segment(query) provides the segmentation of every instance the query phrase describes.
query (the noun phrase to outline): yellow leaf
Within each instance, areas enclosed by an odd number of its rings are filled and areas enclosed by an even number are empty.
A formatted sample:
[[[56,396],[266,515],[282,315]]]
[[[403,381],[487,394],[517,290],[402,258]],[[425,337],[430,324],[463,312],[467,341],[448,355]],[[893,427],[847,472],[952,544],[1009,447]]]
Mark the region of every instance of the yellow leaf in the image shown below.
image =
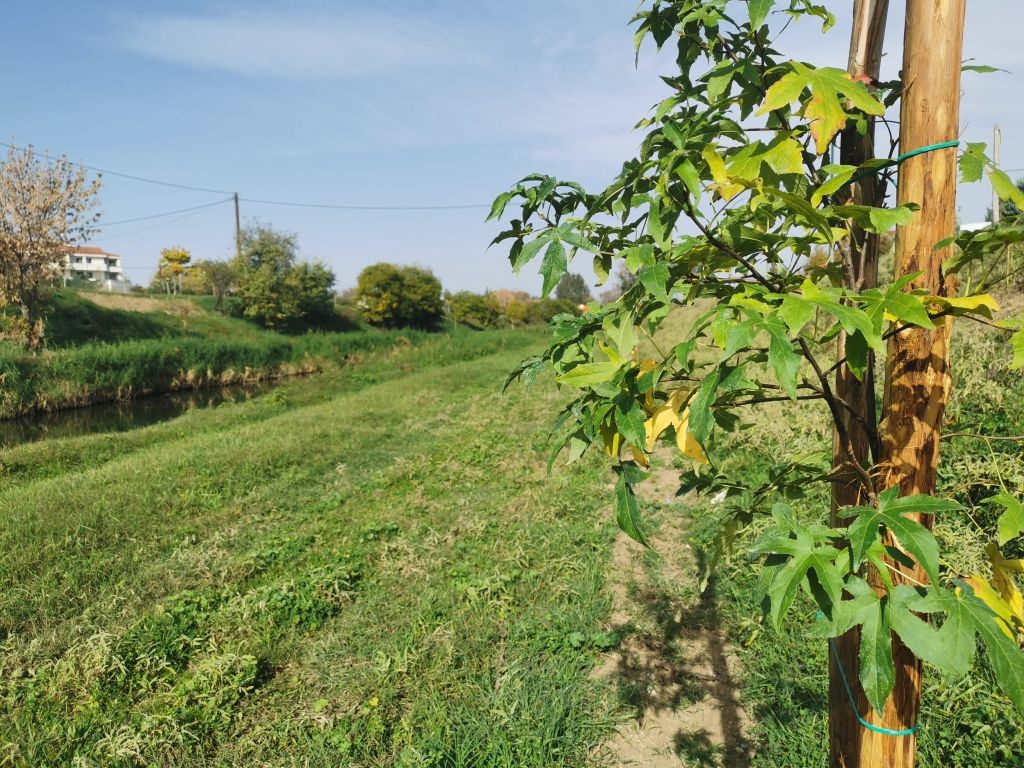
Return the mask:
[[[997,311],[1001,308],[994,298],[988,294],[979,294],[965,297],[954,297],[930,296],[925,299],[926,303],[936,304],[958,315],[967,314],[979,314],[991,319],[993,311]]]
[[[638,367],[640,375],[643,375],[658,368],[658,363],[654,360],[650,358],[645,358],[639,362]]]
[[[1012,628],[1012,613],[1010,607],[981,575],[966,579],[976,596],[984,602],[997,616],[1001,620],[998,622],[1000,629],[1009,637],[1015,641],[1015,634]]]
[[[675,426],[678,422],[678,418],[670,402],[656,409],[648,420],[644,424],[647,441],[647,450],[652,451],[657,438],[670,426]]]
[[[717,153],[714,145],[707,145],[702,152],[702,156],[708,164],[710,171],[715,182],[713,186],[717,189],[723,200],[728,201],[744,190],[744,185],[730,181],[724,161]]]
[[[608,357],[609,361],[619,366],[620,366],[626,362],[620,353],[614,348],[599,341],[598,344],[602,352]]]
[[[689,407],[683,413],[679,423],[676,428],[676,434],[677,446],[681,452],[685,455],[701,464],[706,464],[708,461],[701,445],[694,437],[688,428]]]
[[[629,445],[633,457],[637,464],[645,468],[649,467],[650,463],[646,454],[635,446]]]
[[[1008,606],[1012,614],[1020,625],[1024,625],[1024,598],[1015,583],[1006,571],[996,568],[993,577],[993,585]]]
[[[618,457],[621,436],[613,427],[607,424],[600,425],[600,432],[606,453],[613,458]]]
[[[998,547],[995,543],[991,542],[986,546],[986,552],[994,568],[1020,573],[1024,573],[1024,560],[1018,559],[1005,559]]]

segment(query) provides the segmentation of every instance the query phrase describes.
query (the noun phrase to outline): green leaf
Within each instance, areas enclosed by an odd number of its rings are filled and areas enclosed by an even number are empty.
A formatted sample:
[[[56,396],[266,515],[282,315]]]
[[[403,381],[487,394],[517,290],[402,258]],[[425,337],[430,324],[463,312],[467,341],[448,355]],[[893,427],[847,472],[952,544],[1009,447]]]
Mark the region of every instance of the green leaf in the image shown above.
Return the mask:
[[[778,314],[787,325],[791,334],[796,337],[802,329],[814,316],[815,308],[812,303],[794,295],[784,295]]]
[[[982,180],[984,169],[988,162],[985,152],[987,145],[981,142],[968,142],[965,150],[958,160],[961,175],[960,182],[965,183],[972,183]]]
[[[913,216],[913,210],[903,205],[892,209],[871,207],[869,213],[869,218],[872,228],[876,233],[883,234],[888,232],[897,226],[906,226],[911,223]]]
[[[1011,369],[1018,370],[1024,369],[1024,330],[1015,332],[1011,337],[1011,344],[1014,354],[1010,367]]]
[[[802,357],[794,351],[792,342],[787,331],[787,326],[777,315],[766,319],[761,325],[769,335],[769,343],[768,362],[774,373],[779,384],[794,401],[797,396],[796,384],[802,361]]]
[[[646,448],[646,434],[644,425],[646,417],[643,411],[635,400],[626,394],[616,398],[614,414],[616,428],[628,442],[643,452]]]
[[[639,280],[649,292],[657,298],[663,301],[668,301],[669,297],[667,287],[670,276],[668,265],[662,262],[657,263],[641,268],[637,275]]]
[[[629,537],[645,546],[649,546],[640,529],[641,516],[638,502],[631,486],[627,481],[625,474],[620,474],[615,487],[613,504],[618,525]]]
[[[557,284],[567,270],[567,259],[565,250],[558,238],[552,240],[544,254],[540,272],[544,277],[541,297],[547,297]]]
[[[1004,511],[997,520],[997,532],[998,542],[1001,546],[1020,535],[1024,530],[1024,503],[1009,494],[1004,492],[988,498],[983,501],[987,504],[995,504],[1002,507]]]
[[[532,240],[524,244],[522,248],[516,256],[512,264],[513,270],[517,275],[522,266],[523,266],[534,258],[542,247],[551,239],[553,233],[549,231],[545,231]]]
[[[768,561],[763,571],[760,590],[769,601],[769,617],[776,628],[780,628],[782,620],[794,601],[798,590],[806,581],[807,589],[815,598],[823,612],[827,615],[835,612],[842,601],[843,579],[835,560],[843,556],[842,551],[828,543],[818,543],[812,528],[796,523],[786,505],[777,504],[772,510],[776,523],[757,541],[751,551],[755,555],[767,556]]]
[[[846,335],[844,351],[846,356],[846,366],[858,381],[862,380],[869,364],[869,348],[866,340],[860,332]]]
[[[776,0],[749,0],[748,5],[748,9],[751,27],[755,30],[762,26]]]
[[[833,194],[850,182],[854,174],[857,170],[856,166],[842,165],[829,165],[821,169],[832,175],[816,189],[811,197],[811,204],[816,207],[819,206],[823,198]]]
[[[958,590],[954,592],[941,588],[930,590],[926,598],[920,599],[912,606],[915,610],[931,612],[943,611],[947,614],[940,632],[947,643],[945,656],[934,661],[939,668],[963,675],[971,668],[976,646],[974,636],[976,632],[983,643],[998,684],[1020,712],[1024,713],[1024,653],[1018,645],[1004,633],[997,615],[976,596],[968,584],[957,580]]]
[[[692,162],[688,160],[685,160],[676,166],[675,171],[678,176],[685,184],[690,195],[691,202],[695,205],[699,201],[701,192],[701,186],[699,174]]]
[[[638,339],[632,318],[629,314],[618,317],[607,315],[602,322],[603,329],[610,342],[620,355],[627,357],[631,355],[636,346]]]
[[[565,224],[559,227],[558,232],[561,239],[573,247],[595,254],[600,252],[599,247],[590,241],[578,231],[571,228],[572,224]]]
[[[839,511],[843,517],[856,516],[856,520],[850,525],[847,532],[855,564],[862,562],[868,550],[879,536],[880,526],[884,525],[897,539],[904,550],[914,557],[933,583],[938,581],[939,546],[933,535],[926,527],[904,515],[908,513],[933,514],[938,512],[959,510],[961,506],[953,502],[923,495],[898,498],[899,487],[893,487],[879,494],[879,504],[877,508],[855,507]]]
[[[556,382],[577,387],[584,387],[609,381],[614,377],[621,367],[618,363],[608,362],[595,362],[577,365],[567,372],[556,377]]]
[[[704,78],[707,82],[706,95],[708,103],[713,103],[719,100],[727,90],[730,83],[731,83],[736,70],[736,66],[732,61],[727,59],[715,65]],[[683,144],[677,144],[678,148],[682,148]]]
[[[514,197],[516,193],[512,191],[507,191],[497,196],[493,203],[486,221],[490,221],[501,216],[509,201]]]
[[[889,619],[893,630],[917,657],[934,665],[948,674],[958,677],[967,674],[971,667],[976,647],[973,628],[963,621],[959,605],[952,603],[953,612],[946,619],[941,629],[934,627],[927,621],[922,619],[918,614],[934,612],[943,608],[935,602],[933,595],[936,591],[947,592],[940,587],[930,587],[925,590],[901,584],[892,591],[889,604]]]
[[[999,72],[1009,73],[1009,71],[989,65],[967,64],[963,64],[960,71],[970,71],[985,74]]]
[[[1014,704],[1020,712],[1024,713],[1024,653],[1019,646],[1002,631],[996,614],[975,596],[968,585],[961,583],[960,594],[955,596],[963,607],[963,611],[967,620],[973,625],[984,645],[998,684]]]
[[[858,622],[861,626],[860,639],[860,663],[859,678],[865,694],[872,707],[879,713],[883,712],[885,704],[895,684],[895,666],[892,654],[892,637],[884,600],[875,600],[874,604],[857,615]]]
[[[715,399],[722,372],[721,368],[717,368],[703,380],[691,402],[688,427],[690,432],[702,447],[706,447],[706,441],[710,435],[713,424],[713,419],[710,408]]]
[[[649,207],[647,223],[649,232],[659,246],[663,248],[667,247],[668,241],[668,234],[662,220],[660,205],[656,202],[652,202]]]
[[[806,88],[811,94],[804,104],[803,115],[810,123],[810,131],[815,139],[817,154],[824,155],[834,137],[846,124],[848,117],[844,104],[847,99],[853,107],[869,115],[879,116],[885,113],[884,105],[870,93],[863,84],[855,80],[845,70],[828,67],[816,68],[794,61],[789,63],[790,71],[768,89],[765,100],[756,114],[762,115],[782,108],[799,99]]]
[[[881,303],[883,309],[903,323],[908,323],[925,328],[935,328],[934,323],[928,314],[927,308],[921,297],[901,291],[899,286],[894,285],[888,289]]]
[[[883,348],[880,331],[870,317],[864,310],[842,303],[838,296],[823,291],[808,278],[801,286],[801,292],[804,299],[836,318],[845,331],[851,335],[858,331],[863,335],[869,346],[877,350]]]
[[[1000,170],[996,169],[991,169],[988,174],[990,181],[995,192],[1001,200],[1009,200],[1016,204],[1018,208],[1024,210],[1024,193],[1015,185],[1007,174]]]

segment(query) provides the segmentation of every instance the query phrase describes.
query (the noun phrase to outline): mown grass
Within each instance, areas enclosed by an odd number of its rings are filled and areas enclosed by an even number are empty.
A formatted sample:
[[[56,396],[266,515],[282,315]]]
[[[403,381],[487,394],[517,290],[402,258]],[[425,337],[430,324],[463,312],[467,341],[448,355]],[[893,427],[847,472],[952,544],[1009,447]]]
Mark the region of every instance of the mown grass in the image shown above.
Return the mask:
[[[538,340],[534,333],[487,334],[367,354],[361,366],[344,377],[288,382],[279,396],[205,411],[131,433],[53,441],[5,452],[9,481],[0,495],[0,638],[0,762],[13,765],[582,766],[607,731],[614,703],[605,686],[587,677],[599,649],[577,638],[598,637],[609,606],[602,582],[613,529],[594,509],[607,481],[598,461],[546,477],[544,459],[545,424],[561,398],[549,384],[500,396],[502,375]]]

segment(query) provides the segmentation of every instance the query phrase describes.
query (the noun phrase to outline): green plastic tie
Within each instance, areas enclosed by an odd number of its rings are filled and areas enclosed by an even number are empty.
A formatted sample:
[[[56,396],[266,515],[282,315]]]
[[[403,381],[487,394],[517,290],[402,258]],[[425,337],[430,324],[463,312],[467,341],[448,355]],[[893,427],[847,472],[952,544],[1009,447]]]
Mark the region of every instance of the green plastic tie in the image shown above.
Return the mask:
[[[907,152],[893,159],[878,167],[864,170],[854,175],[846,184],[851,184],[866,176],[876,173],[880,170],[898,165],[913,157],[930,152],[945,149],[958,147],[960,143],[958,139],[925,146]]]
[[[919,723],[908,729],[894,730],[874,725],[863,719],[859,713],[853,693],[835,643],[833,638],[829,638],[829,644],[837,665],[838,670],[852,710],[861,726],[868,730],[883,735],[900,737],[913,735],[919,729]],[[819,610],[816,618],[821,618],[825,615]],[[925,149],[917,152],[929,151]]]

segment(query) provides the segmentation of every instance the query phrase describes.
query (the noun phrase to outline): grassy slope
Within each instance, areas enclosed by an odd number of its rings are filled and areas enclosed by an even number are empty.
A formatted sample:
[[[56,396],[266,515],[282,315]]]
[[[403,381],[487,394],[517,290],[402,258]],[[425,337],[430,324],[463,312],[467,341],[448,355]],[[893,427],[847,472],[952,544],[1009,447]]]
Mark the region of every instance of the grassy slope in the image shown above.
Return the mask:
[[[245,320],[225,316],[213,310],[211,297],[156,297],[64,291],[56,295],[47,325],[48,347],[40,356],[26,354],[16,343],[0,343],[0,375],[5,383],[0,395],[0,418],[34,410],[53,410],[162,392],[315,371],[355,354],[406,340],[423,340],[428,334],[410,331],[386,332],[352,326],[340,316],[321,332],[287,335],[267,330]]]
[[[0,496],[0,633],[0,754],[14,765],[66,764],[77,757],[82,765],[393,765],[504,766],[585,765],[590,747],[600,741],[610,708],[607,693],[587,677],[608,607],[601,575],[612,532],[592,508],[607,479],[595,462],[546,479],[543,464],[544,427],[559,398],[550,385],[501,396],[496,383],[539,337],[522,334],[485,334],[366,356],[359,379],[290,382],[277,397],[189,415],[139,432],[29,445],[6,456],[9,483]]]

